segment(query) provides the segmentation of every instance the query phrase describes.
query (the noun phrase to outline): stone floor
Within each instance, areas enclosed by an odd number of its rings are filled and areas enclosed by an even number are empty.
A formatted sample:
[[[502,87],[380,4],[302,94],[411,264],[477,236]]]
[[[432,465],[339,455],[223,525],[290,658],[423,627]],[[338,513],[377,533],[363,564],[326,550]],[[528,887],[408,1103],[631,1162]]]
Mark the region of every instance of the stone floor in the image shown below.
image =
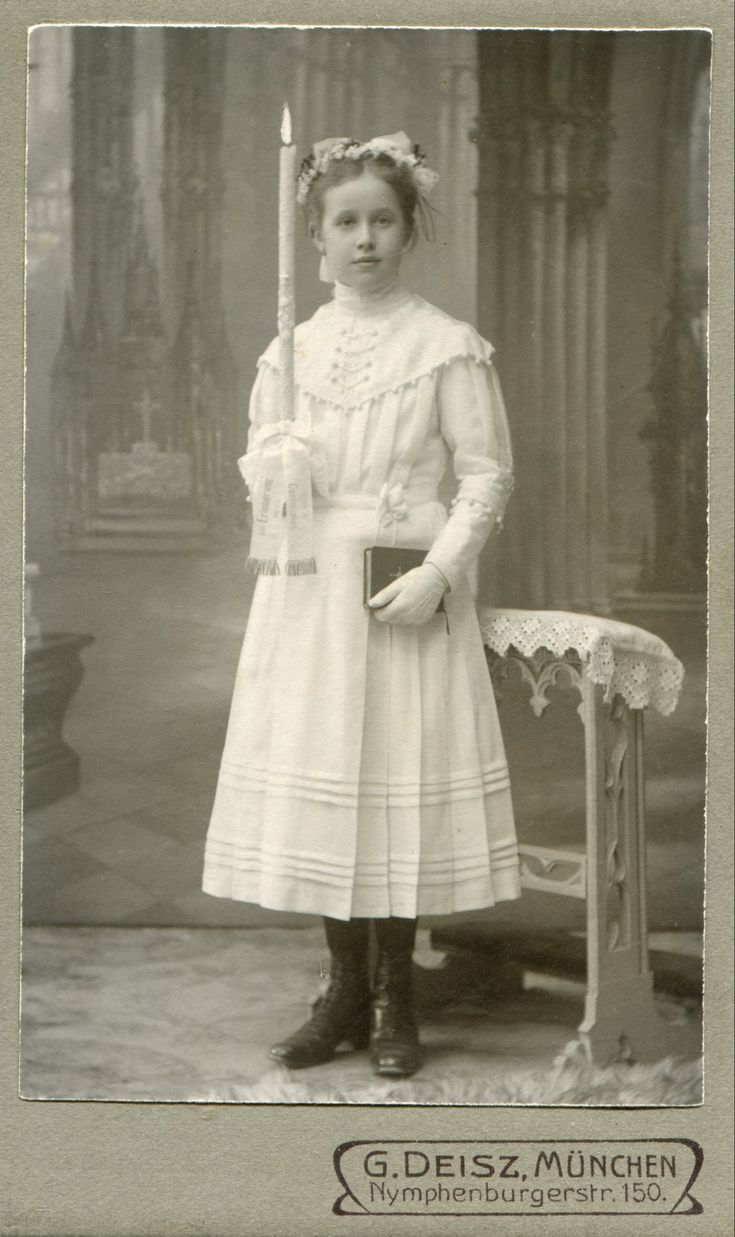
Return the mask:
[[[22,1093],[25,1098],[238,1102],[275,1102],[304,1095],[304,1088],[377,1103],[410,1096],[410,1102],[461,1103],[467,1094],[481,1094],[484,1102],[503,1102],[511,1085],[520,1102],[537,1103],[557,1057],[574,1035],[583,1011],[583,985],[527,974],[523,991],[502,994],[494,987],[492,968],[452,1001],[425,1001],[421,1021],[427,1061],[410,1085],[374,1081],[365,1054],[342,1050],[333,1062],[305,1071],[287,1071],[268,1062],[267,1046],[303,1020],[319,982],[319,967],[327,959],[320,929],[186,929],[26,928],[24,951],[22,1042]],[[693,1060],[700,1052],[700,1019],[696,1002],[658,998],[662,1055]],[[418,941],[417,962],[429,970],[444,959],[431,953],[426,931]],[[665,1103],[692,1102],[672,1088]],[[697,936],[680,939],[678,946],[698,950]]]

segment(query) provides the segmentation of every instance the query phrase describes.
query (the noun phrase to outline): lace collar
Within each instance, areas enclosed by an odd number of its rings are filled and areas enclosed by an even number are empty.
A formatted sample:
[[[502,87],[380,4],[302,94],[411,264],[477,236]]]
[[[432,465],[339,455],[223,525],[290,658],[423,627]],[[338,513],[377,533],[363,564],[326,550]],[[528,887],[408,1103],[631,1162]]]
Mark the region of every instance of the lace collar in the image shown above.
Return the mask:
[[[469,324],[454,319],[416,295],[396,286],[372,297],[355,296],[353,288],[347,289],[347,295],[321,306],[310,319],[296,327],[295,380],[300,388],[326,403],[344,408],[352,407],[414,383],[456,358],[465,357],[479,364],[489,365],[493,349]],[[278,369],[280,365],[280,342],[276,336],[258,362]]]

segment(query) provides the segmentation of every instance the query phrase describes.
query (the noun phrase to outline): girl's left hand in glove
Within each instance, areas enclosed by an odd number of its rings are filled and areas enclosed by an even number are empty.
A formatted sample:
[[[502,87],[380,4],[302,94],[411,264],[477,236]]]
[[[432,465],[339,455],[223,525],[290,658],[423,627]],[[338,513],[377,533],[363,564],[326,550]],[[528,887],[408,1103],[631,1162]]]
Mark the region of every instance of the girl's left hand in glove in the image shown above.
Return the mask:
[[[433,617],[442,597],[448,589],[448,583],[442,572],[430,562],[424,562],[418,567],[409,570],[372,597],[368,603],[378,621],[400,625],[421,625]]]

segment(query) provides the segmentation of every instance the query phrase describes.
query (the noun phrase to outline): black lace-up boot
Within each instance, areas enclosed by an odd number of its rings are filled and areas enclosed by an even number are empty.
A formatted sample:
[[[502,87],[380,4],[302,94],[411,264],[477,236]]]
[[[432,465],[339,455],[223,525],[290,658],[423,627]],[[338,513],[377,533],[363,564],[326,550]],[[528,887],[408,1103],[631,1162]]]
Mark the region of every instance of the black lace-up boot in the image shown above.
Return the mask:
[[[370,1058],[374,1072],[380,1075],[398,1077],[413,1075],[421,1065],[422,1054],[414,1012],[413,989],[413,953],[417,925],[415,920],[390,918],[375,920],[378,952],[373,990],[372,1017],[370,1040]]]
[[[370,989],[368,973],[368,920],[342,921],[326,918],[324,922],[331,957],[328,989],[315,1004],[311,1018],[288,1038],[273,1045],[269,1054],[275,1060],[291,1068],[303,1068],[324,1063],[332,1059],[339,1044],[347,1040],[355,1049],[367,1046],[370,1030]]]

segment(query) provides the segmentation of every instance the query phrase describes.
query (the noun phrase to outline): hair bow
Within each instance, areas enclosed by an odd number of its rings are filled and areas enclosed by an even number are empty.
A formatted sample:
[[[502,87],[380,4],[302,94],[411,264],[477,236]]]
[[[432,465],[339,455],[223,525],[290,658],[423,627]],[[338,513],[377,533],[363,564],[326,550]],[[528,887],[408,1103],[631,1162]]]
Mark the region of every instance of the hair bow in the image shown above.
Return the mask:
[[[399,131],[393,134],[376,137],[364,144],[364,148],[377,151],[388,149],[394,149],[405,155],[411,155],[415,150],[414,144],[410,140],[407,134],[403,131]]]

